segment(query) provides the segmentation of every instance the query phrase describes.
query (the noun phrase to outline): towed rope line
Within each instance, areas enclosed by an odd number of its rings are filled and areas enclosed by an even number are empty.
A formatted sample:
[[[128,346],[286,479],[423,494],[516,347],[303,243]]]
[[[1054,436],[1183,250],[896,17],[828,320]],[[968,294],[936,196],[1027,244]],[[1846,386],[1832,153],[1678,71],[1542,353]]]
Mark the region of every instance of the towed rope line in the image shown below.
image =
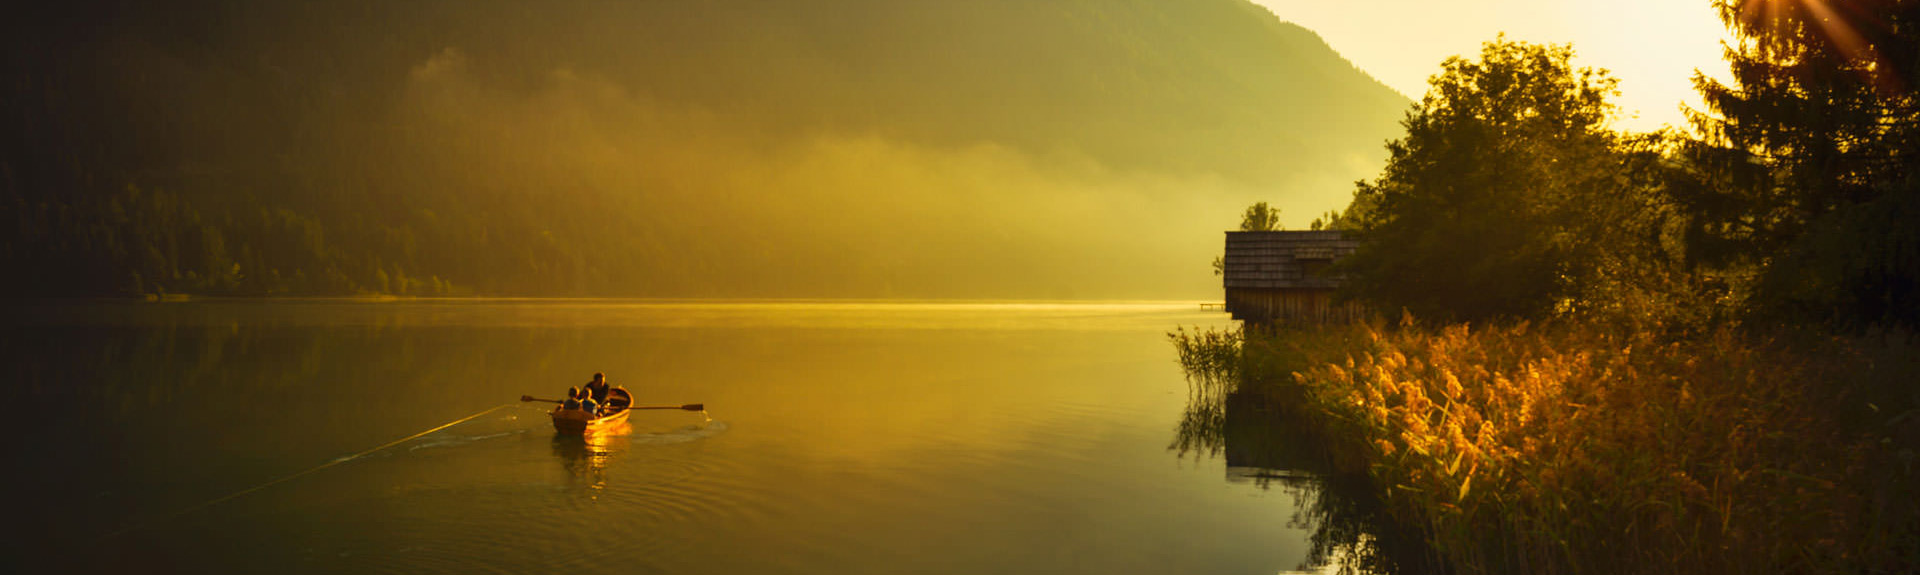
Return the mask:
[[[320,465],[252,487],[226,495],[186,508],[163,517],[158,520],[171,520],[201,509],[205,508],[255,492],[356,459],[471,420],[498,410],[519,405],[519,402],[511,402],[484,410],[439,426],[354,454],[342,457]],[[115,537],[146,526],[154,522],[151,521],[132,525],[111,533],[106,537]]]

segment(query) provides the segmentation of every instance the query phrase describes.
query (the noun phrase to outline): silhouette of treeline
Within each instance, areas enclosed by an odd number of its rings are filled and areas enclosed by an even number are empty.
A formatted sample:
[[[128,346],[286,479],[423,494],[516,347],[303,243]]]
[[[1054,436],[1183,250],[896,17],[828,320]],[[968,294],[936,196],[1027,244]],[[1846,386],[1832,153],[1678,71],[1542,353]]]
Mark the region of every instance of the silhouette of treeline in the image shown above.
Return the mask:
[[[1629,135],[1612,129],[1614,82],[1605,72],[1571,65],[1572,48],[1495,40],[1475,59],[1449,58],[1423,101],[1402,121],[1407,133],[1389,144],[1390,161],[1377,179],[1361,182],[1348,209],[1333,220],[1366,236],[1366,245],[1347,262],[1358,296],[1424,318],[1451,320],[1568,316],[1695,329],[1729,318],[1811,321],[1855,329],[1871,325],[1920,327],[1920,102],[1913,91],[1920,69],[1920,1],[1866,1],[1842,17],[1821,17],[1794,3],[1715,2],[1741,40],[1730,53],[1731,83],[1695,76],[1708,110],[1691,112],[1691,130]]]
[[[224,294],[827,295],[1047,295],[1134,278],[1168,277],[1210,246],[1188,237],[1159,207],[1189,194],[1230,206],[1259,191],[1294,190],[1298,202],[1372,164],[1405,99],[1354,69],[1312,34],[1242,0],[1151,2],[1058,1],[600,2],[259,2],[194,0],[161,4],[88,1],[37,6],[7,19],[0,211],[0,265],[17,272],[11,293],[74,295],[179,292]],[[1116,245],[1142,261],[1088,256]],[[1164,296],[1186,284],[1150,285]]]

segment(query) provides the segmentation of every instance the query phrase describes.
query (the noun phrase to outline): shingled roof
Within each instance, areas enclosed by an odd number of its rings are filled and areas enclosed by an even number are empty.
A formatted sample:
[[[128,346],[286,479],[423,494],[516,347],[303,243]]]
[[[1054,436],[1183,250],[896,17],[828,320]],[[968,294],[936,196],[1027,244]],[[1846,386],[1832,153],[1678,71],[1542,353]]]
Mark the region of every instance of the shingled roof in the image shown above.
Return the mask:
[[[1342,230],[1314,231],[1227,232],[1224,259],[1224,288],[1231,289],[1332,289],[1340,287],[1342,278],[1334,275],[1308,274],[1306,262],[1331,262],[1354,252],[1359,244],[1359,240],[1347,238]]]

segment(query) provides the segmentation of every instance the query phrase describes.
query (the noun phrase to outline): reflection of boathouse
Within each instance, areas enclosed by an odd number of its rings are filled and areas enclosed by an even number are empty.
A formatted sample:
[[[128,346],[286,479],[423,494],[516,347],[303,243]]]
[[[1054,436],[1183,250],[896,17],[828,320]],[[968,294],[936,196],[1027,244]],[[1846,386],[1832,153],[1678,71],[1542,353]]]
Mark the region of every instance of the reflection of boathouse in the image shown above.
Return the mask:
[[[1292,480],[1311,477],[1317,460],[1310,455],[1311,450],[1302,440],[1305,435],[1283,421],[1277,407],[1268,396],[1241,391],[1228,394],[1223,400],[1222,447],[1228,481],[1252,481],[1263,484],[1273,479]]]
[[[1356,303],[1335,303],[1333,295],[1344,279],[1329,269],[1333,262],[1354,252],[1360,243],[1337,230],[1321,231],[1227,231],[1223,265],[1225,308],[1237,320],[1264,323],[1318,323],[1348,321],[1360,318],[1364,310]]]

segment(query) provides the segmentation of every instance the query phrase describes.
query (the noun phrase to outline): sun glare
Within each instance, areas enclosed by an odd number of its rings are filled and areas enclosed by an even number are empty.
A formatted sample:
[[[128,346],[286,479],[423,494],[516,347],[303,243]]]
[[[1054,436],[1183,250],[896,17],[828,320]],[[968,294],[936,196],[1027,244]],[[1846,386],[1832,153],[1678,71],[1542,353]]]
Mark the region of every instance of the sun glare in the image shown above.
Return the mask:
[[[1623,0],[1619,2],[1539,2],[1531,0],[1478,0],[1440,3],[1405,0],[1358,0],[1340,3],[1308,2],[1297,0],[1257,0],[1280,18],[1313,30],[1358,67],[1413,99],[1425,92],[1427,79],[1447,56],[1476,52],[1480,43],[1504,32],[1512,39],[1541,43],[1572,43],[1580,64],[1607,69],[1621,81],[1622,126],[1631,129],[1652,129],[1664,124],[1684,124],[1681,104],[1700,107],[1690,80],[1696,70],[1724,81],[1727,72],[1719,43],[1731,39],[1709,0]],[[1404,17],[1384,20],[1370,15],[1394,13]]]

